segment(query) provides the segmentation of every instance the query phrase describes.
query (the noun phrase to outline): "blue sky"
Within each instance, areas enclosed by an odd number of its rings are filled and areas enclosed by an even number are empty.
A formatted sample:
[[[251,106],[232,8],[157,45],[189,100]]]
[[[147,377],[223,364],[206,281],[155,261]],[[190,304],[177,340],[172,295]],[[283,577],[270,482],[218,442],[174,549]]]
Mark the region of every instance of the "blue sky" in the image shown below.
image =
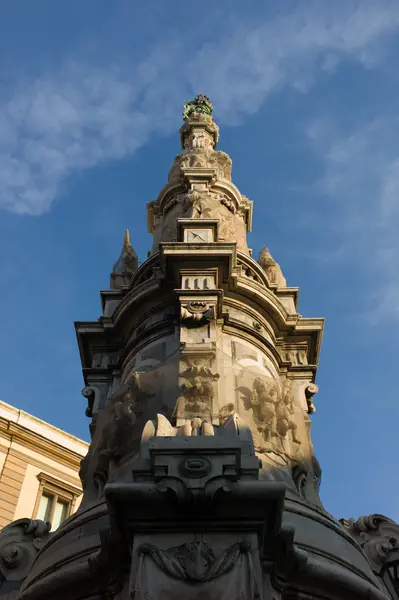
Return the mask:
[[[0,398],[87,440],[88,435],[82,379],[73,320],[97,320],[101,310],[99,291],[108,287],[109,273],[118,255],[126,226],[141,261],[152,243],[146,231],[145,202],[154,199],[166,181],[168,169],[179,148],[178,130],[183,102],[201,91],[212,98],[221,132],[220,147],[232,156],[234,182],[255,204],[254,228],[248,240],[255,253],[266,243],[280,263],[290,285],[300,286],[299,311],[305,316],[326,317],[312,436],[323,471],[321,494],[327,509],[339,518],[381,512],[399,521],[397,469],[399,288],[399,113],[399,2],[395,0],[314,0],[187,2],[72,0],[62,5],[52,0],[0,0],[0,281],[2,326]]]

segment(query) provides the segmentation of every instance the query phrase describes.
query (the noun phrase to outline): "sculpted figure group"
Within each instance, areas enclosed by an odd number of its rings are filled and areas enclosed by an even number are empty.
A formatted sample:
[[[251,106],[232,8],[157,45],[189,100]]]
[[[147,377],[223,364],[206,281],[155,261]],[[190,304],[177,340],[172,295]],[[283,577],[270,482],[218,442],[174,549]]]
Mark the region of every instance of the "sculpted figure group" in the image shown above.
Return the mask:
[[[239,388],[239,391],[243,394],[244,406],[247,411],[252,409],[252,413],[254,424],[257,430],[262,436],[265,442],[270,442],[275,438],[285,439],[290,431],[291,433],[292,441],[299,446],[301,442],[297,434],[297,424],[294,419],[294,412],[293,397],[290,380],[288,380],[282,393],[280,391],[277,382],[270,378],[266,377],[256,377],[253,382],[251,391],[247,388]],[[221,413],[223,415],[227,407],[223,407]]]

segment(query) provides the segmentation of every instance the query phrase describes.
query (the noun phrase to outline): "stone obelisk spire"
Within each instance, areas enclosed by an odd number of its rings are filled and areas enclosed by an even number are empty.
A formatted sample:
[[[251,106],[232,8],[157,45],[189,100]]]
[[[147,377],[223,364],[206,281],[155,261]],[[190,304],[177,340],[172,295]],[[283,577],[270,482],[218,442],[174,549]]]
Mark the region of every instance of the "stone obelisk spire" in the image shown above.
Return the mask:
[[[174,600],[178,598],[220,600],[287,600],[295,598],[333,600],[387,600],[386,590],[348,529],[361,527],[352,522],[345,527],[326,512],[318,494],[321,474],[310,437],[311,417],[324,320],[300,316],[297,309],[298,289],[288,285],[280,267],[265,245],[256,262],[247,246],[246,233],[251,230],[252,204],[231,181],[231,159],[216,147],[220,132],[212,117],[212,103],[202,94],[185,105],[180,136],[182,152],[175,157],[167,182],[156,200],[148,204],[148,227],[153,236],[152,252],[140,266],[127,238],[111,279],[111,289],[101,292],[103,315],[96,321],[75,324],[86,386],[83,392],[88,401],[86,413],[91,419],[92,444],[80,471],[85,494],[77,514],[68,519],[43,548],[25,582],[20,600],[99,600],[106,597],[118,600]]]
[[[252,202],[242,195],[231,180],[231,160],[225,152],[215,150],[219,137],[219,129],[212,117],[213,107],[208,97],[200,95],[193,100],[185,104],[183,116],[184,123],[180,130],[180,139],[183,152],[175,157],[169,175],[167,184],[161,191],[157,199],[148,204],[148,220],[149,230],[153,235],[153,252],[158,252],[158,243],[178,240],[177,219],[199,219],[198,228],[203,229],[201,221],[208,219],[218,219],[218,240],[222,242],[237,242],[237,248],[248,255],[246,232],[251,230],[252,214]],[[196,234],[203,240],[204,231],[201,238],[201,233]]]

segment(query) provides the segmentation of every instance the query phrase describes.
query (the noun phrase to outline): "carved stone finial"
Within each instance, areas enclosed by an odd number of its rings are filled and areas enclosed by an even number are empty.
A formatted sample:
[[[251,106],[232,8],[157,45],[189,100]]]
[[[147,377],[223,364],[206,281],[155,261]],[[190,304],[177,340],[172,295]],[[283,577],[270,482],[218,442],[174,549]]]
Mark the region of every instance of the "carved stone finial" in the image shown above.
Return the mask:
[[[196,115],[200,114],[212,117],[213,106],[210,100],[206,95],[202,94],[198,94],[194,99],[189,101],[184,104],[183,117],[185,121],[189,119],[192,115]]]
[[[184,123],[180,130],[180,135],[182,147],[185,151],[190,153],[194,156],[189,156],[191,162],[196,163],[202,158],[194,155],[198,153],[209,152],[214,149],[219,137],[219,129],[212,117],[213,106],[209,98],[203,94],[199,94],[192,100],[186,102],[184,106],[183,117]],[[211,167],[207,159],[203,164],[193,164],[190,166]]]
[[[258,262],[265,271],[270,283],[279,285],[277,287],[287,287],[287,283],[280,266],[275,260],[272,256],[267,246],[264,246],[260,252]]]
[[[114,265],[110,280],[110,285],[111,289],[118,289],[125,285],[128,285],[133,275],[138,270],[138,258],[136,253],[132,247],[130,241],[130,236],[129,231],[127,228],[124,237],[122,250],[119,259]]]

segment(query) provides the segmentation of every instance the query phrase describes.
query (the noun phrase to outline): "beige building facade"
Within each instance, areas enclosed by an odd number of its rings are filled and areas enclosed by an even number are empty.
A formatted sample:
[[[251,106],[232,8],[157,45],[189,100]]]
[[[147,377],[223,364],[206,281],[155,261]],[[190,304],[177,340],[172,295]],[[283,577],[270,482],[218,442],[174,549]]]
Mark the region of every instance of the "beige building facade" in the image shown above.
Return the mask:
[[[0,529],[15,520],[28,517],[51,522],[53,532],[68,517],[76,511],[81,501],[82,490],[79,475],[80,462],[87,452],[89,444],[35,417],[0,400]]]

